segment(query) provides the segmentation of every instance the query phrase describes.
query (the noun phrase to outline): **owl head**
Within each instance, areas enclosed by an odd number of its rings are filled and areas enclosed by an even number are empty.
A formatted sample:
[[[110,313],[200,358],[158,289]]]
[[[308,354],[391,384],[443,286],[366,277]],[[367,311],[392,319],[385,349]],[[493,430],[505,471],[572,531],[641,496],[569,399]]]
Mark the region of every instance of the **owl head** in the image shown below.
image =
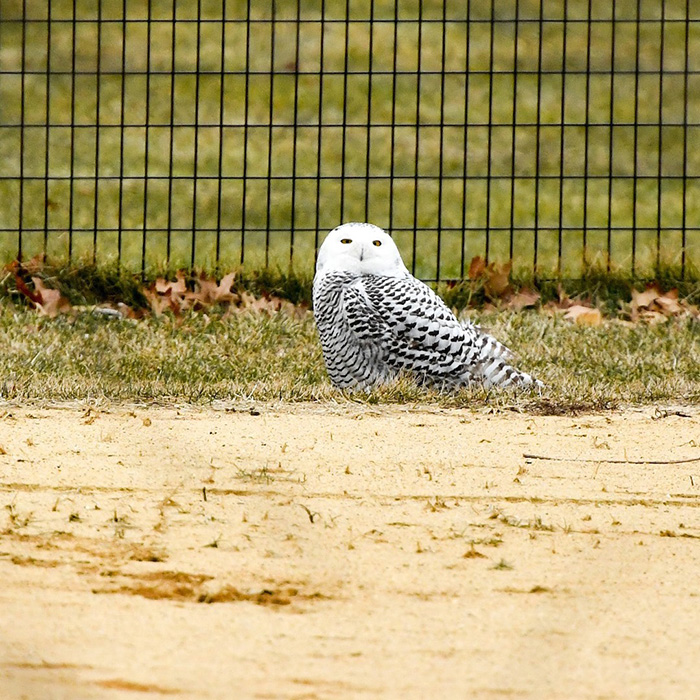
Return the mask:
[[[337,271],[398,277],[402,277],[408,272],[401,258],[398,248],[390,236],[383,229],[368,223],[346,223],[330,231],[319,250],[316,268],[316,276]]]

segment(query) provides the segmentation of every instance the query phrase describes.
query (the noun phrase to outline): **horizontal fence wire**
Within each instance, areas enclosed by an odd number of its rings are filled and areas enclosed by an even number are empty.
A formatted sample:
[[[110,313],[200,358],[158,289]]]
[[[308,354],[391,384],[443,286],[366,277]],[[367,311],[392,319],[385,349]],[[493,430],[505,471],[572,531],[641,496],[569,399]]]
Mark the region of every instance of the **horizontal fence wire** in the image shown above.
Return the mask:
[[[695,277],[700,263],[700,150],[691,145],[700,142],[700,6],[687,0],[619,0],[613,4],[590,0],[338,0],[195,0],[98,1],[60,0],[3,0],[0,10],[0,255],[5,260],[45,255],[53,262],[117,263],[136,272],[183,266],[217,269],[273,267],[310,274],[323,234],[343,221],[370,221],[392,232],[411,271],[428,282],[465,278],[472,257],[512,262],[518,273],[579,277],[592,266],[645,278],[662,270]]]

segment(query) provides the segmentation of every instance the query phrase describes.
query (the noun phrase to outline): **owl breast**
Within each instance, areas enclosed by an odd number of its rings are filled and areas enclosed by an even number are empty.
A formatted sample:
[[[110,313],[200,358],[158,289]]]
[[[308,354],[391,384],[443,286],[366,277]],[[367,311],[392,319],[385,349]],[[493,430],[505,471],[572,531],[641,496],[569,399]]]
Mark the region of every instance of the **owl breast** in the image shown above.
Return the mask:
[[[364,388],[392,377],[396,372],[384,362],[385,351],[381,345],[367,337],[358,337],[356,330],[359,324],[376,334],[379,324],[366,305],[355,303],[362,296],[360,275],[342,272],[335,272],[324,276],[314,282],[313,293],[313,307],[324,359],[331,382],[338,388]]]

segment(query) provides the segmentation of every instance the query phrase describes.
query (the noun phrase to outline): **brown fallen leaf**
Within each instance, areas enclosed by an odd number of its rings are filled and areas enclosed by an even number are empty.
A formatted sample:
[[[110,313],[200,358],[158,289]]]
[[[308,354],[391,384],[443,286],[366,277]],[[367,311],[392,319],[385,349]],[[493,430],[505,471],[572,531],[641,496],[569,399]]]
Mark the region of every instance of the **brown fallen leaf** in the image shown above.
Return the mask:
[[[39,276],[31,276],[32,288],[25,277],[32,271],[39,271],[43,265],[43,258],[38,256],[29,261],[27,267],[17,260],[13,261],[3,268],[14,277],[16,288],[40,313],[54,318],[58,313],[70,311],[71,307],[70,303],[58,290],[47,287]]]
[[[31,277],[34,286],[39,299],[35,302],[40,313],[50,317],[54,317],[60,313],[64,313],[71,310],[70,302],[61,294],[59,290],[49,288],[45,286],[42,279],[38,277]]]
[[[471,280],[477,280],[483,275],[486,268],[486,263],[484,259],[479,256],[474,256],[471,261],[468,272],[468,278]]]
[[[644,321],[652,323],[658,323],[671,317],[688,316],[698,318],[699,314],[698,308],[684,300],[679,298],[678,288],[673,288],[666,292],[662,291],[657,282],[652,282],[641,292],[633,288],[631,294],[632,298],[627,310],[631,321]]]
[[[215,277],[207,277],[205,273],[201,273],[199,277],[195,282],[197,289],[193,292],[189,292],[184,296],[192,308],[206,308],[215,304],[223,304],[234,303],[240,298],[237,293],[232,291],[232,287],[236,276],[236,272],[228,273],[218,284]]]
[[[14,272],[15,282],[17,290],[35,306],[39,304],[41,300],[41,295],[27,285],[22,278],[17,272]]]
[[[513,290],[510,284],[510,275],[512,267],[512,261],[501,263],[491,262],[487,264],[483,258],[479,256],[475,256],[471,261],[468,271],[468,278],[472,281],[482,281],[486,295],[492,300],[501,299],[511,294]]]
[[[631,292],[632,299],[631,304],[632,311],[644,308],[649,308],[662,293],[655,282],[646,288],[642,293],[633,288]]]
[[[670,317],[658,311],[650,310],[644,310],[639,314],[638,319],[650,324],[654,325],[660,323],[664,323],[668,322]]]
[[[564,318],[573,322],[579,325],[590,326],[598,326],[602,324],[602,315],[599,309],[580,305],[571,305],[565,313]]]
[[[185,270],[181,269],[176,272],[176,280],[174,281],[167,280],[164,278],[157,278],[153,285],[154,291],[160,294],[166,294],[169,290],[171,295],[184,295],[187,291],[187,274]]]
[[[205,310],[214,305],[240,304],[241,299],[238,293],[232,290],[236,275],[235,271],[226,275],[218,283],[215,277],[210,277],[202,271],[193,281],[194,289],[189,289],[187,272],[183,270],[178,270],[175,281],[159,278],[143,291],[153,311],[157,316],[168,310],[178,317],[186,310]]]
[[[489,263],[484,273],[485,281],[484,286],[484,290],[488,297],[492,299],[498,299],[503,297],[512,292],[512,288],[509,279],[512,266],[512,261],[505,263]]]
[[[188,291],[186,270],[177,270],[175,281],[162,278],[157,278],[153,283],[143,290],[144,295],[149,302],[152,312],[156,315],[160,315],[167,310],[171,311],[175,316],[179,316],[189,306],[185,298]]]
[[[686,310],[678,298],[678,289],[672,289],[666,294],[655,299],[655,303],[659,308],[661,312],[668,316],[679,316],[685,314]]]
[[[528,288],[523,288],[506,299],[505,307],[514,310],[519,311],[527,307],[533,306],[540,300],[540,294],[537,292]]]
[[[29,260],[21,263],[22,268],[31,275],[35,275],[43,269],[45,265],[45,256],[42,252],[33,257]]]
[[[145,297],[149,303],[152,313],[159,316],[168,310],[172,311],[177,317],[181,312],[181,305],[177,300],[173,300],[171,288],[168,288],[166,292],[160,293],[156,291],[155,282],[151,286],[142,290]]]

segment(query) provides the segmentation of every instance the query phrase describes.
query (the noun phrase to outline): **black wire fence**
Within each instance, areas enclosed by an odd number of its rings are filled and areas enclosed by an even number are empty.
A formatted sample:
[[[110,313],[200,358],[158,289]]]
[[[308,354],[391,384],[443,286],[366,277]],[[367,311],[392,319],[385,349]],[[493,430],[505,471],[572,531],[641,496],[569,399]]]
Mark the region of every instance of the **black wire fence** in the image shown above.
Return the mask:
[[[514,263],[515,269],[575,277],[594,264],[644,277],[662,266],[695,276],[700,258],[700,2],[687,0],[337,0],[93,0],[1,0],[0,23],[0,253],[6,259],[44,254],[53,261],[116,261],[134,271],[168,266],[313,268],[314,253],[324,233],[345,220],[371,221],[391,231],[412,271],[426,280],[464,278],[473,255]]]

